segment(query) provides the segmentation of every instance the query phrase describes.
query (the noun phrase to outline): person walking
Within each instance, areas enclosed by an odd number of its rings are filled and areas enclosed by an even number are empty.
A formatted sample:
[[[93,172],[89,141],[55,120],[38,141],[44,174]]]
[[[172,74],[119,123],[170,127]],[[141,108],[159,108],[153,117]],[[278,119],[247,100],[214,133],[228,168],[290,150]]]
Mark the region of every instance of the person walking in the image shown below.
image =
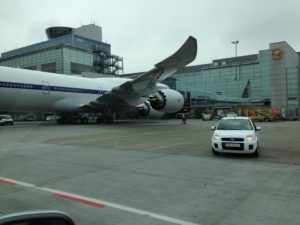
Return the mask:
[[[181,117],[182,121],[182,124],[186,124],[186,117],[185,113],[182,113]]]

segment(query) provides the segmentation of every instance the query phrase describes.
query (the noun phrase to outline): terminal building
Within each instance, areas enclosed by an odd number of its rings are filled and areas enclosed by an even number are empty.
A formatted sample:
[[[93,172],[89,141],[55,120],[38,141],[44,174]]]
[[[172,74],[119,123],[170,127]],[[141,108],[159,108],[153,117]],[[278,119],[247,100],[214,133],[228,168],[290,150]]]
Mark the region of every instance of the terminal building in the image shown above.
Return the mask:
[[[88,72],[106,74],[119,75],[123,74],[123,59],[120,57],[111,53],[111,45],[103,42],[102,39],[102,28],[94,24],[89,24],[78,28],[64,27],[51,27],[46,29],[48,40],[46,41],[20,48],[2,53],[0,59],[0,66],[17,67],[26,69],[65,74],[76,74],[80,75],[84,72]]]
[[[186,106],[191,108],[193,112],[197,111],[202,112],[207,110],[212,111],[216,115],[218,110],[229,110],[233,107],[237,106],[260,107],[275,109],[298,116],[299,115],[300,97],[299,61],[300,53],[295,51],[287,42],[270,43],[269,49],[261,50],[256,54],[213,60],[212,63],[186,67],[181,69],[171,77],[163,82],[183,94],[185,98]],[[141,73],[127,74],[125,76],[136,77]]]

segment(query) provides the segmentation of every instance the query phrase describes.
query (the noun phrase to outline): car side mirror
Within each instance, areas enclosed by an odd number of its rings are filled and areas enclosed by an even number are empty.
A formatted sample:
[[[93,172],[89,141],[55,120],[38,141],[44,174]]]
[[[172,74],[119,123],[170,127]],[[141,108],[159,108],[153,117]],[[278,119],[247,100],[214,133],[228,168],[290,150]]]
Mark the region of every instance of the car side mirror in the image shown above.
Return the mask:
[[[75,225],[75,224],[71,218],[66,214],[61,212],[55,211],[33,211],[31,212],[26,212],[11,214],[5,215],[0,217],[0,225],[31,225],[35,224],[44,225]]]
[[[256,129],[258,131],[262,130],[261,129],[261,127],[257,126]]]
[[[211,130],[215,130],[217,128],[215,126],[211,126]]]

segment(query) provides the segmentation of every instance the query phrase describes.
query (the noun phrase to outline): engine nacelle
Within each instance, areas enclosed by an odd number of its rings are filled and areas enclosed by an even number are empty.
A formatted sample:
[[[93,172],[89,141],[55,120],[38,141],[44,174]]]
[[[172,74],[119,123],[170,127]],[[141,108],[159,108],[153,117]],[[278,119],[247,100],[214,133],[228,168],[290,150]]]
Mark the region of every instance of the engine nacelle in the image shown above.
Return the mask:
[[[156,110],[151,107],[150,102],[147,101],[142,104],[138,106],[137,107],[138,112],[140,116],[152,118],[161,118],[164,114],[164,112],[160,112]]]
[[[174,90],[170,89],[164,89],[155,93],[149,97],[149,101],[153,109],[157,110],[158,111],[163,111],[167,113],[178,112],[183,107],[184,103],[184,99],[182,95],[178,92]]]

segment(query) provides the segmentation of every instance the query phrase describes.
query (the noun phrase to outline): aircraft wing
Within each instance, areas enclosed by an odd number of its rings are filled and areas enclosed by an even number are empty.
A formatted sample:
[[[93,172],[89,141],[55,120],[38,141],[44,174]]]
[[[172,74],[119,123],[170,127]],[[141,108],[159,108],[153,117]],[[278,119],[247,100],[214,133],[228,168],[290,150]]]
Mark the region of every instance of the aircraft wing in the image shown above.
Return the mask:
[[[197,41],[194,37],[190,36],[177,52],[172,55],[164,60],[156,64],[155,68],[143,74],[137,78],[132,81],[129,81],[116,88],[116,90],[124,90],[136,92],[142,94],[146,89],[150,89],[154,87],[157,82],[161,82],[162,81],[176,72],[180,68],[185,66],[191,62],[196,58],[197,50]]]
[[[156,64],[153,69],[141,75],[135,79],[124,83],[112,89],[112,91],[106,93],[100,97],[95,101],[90,103],[89,105],[95,107],[102,105],[103,106],[108,104],[114,106],[116,102],[120,106],[132,105],[137,104],[140,99],[140,96],[147,96],[155,92],[157,88],[156,83],[160,82],[175,73],[178,69],[183,67],[190,63],[196,58],[197,50],[197,41],[194,37],[190,36],[180,48],[172,55],[160,62]]]

